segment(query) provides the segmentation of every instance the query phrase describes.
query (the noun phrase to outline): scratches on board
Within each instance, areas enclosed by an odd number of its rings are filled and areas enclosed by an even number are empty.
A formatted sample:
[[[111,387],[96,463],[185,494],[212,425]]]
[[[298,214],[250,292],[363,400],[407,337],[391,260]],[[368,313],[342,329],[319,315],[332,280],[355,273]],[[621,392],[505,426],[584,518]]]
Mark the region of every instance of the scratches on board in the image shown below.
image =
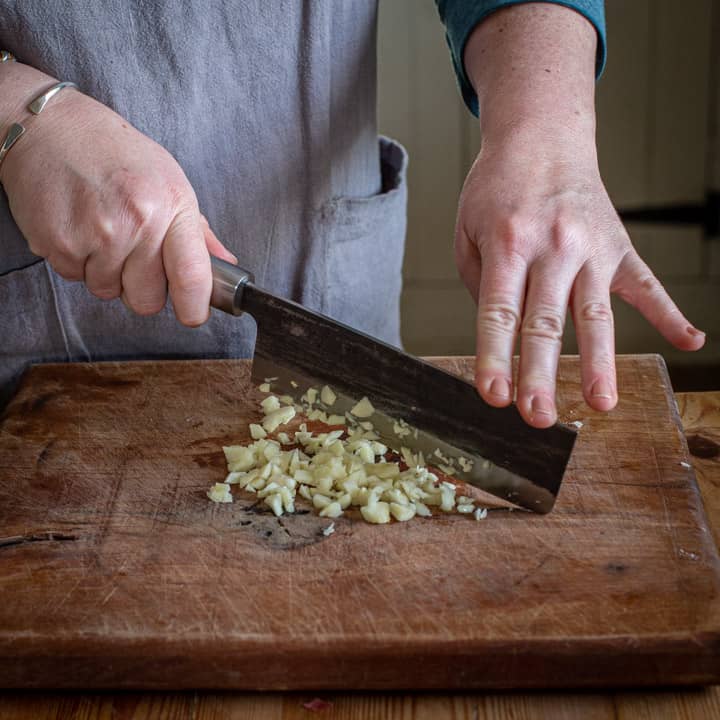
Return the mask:
[[[79,539],[78,534],[51,530],[5,537],[0,537],[0,549],[32,543],[45,542],[61,542],[74,541]]]

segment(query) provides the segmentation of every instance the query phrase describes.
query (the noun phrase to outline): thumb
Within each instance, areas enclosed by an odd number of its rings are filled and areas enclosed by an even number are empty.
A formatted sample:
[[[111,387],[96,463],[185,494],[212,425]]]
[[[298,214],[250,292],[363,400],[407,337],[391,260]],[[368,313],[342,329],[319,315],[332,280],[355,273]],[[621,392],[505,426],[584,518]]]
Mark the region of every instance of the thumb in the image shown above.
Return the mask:
[[[205,216],[201,215],[201,219],[203,228],[205,242],[209,253],[214,256],[227,261],[233,264],[238,264],[238,260],[236,256],[228,250],[224,246],[211,229]]]

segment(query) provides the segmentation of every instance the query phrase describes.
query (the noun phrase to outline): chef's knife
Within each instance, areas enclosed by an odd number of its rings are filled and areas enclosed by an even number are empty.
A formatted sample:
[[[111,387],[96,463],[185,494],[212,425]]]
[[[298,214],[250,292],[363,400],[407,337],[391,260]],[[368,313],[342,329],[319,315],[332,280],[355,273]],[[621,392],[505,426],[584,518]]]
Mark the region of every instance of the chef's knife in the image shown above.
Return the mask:
[[[292,396],[297,403],[308,388],[329,385],[338,396],[328,412],[343,415],[360,399],[368,396],[375,410],[368,419],[384,442],[393,448],[406,447],[414,454],[422,452],[427,464],[443,468],[455,467],[454,477],[515,505],[540,513],[548,513],[553,507],[576,437],[575,431],[560,424],[540,431],[525,424],[515,406],[494,408],[485,403],[471,384],[380,341],[256,286],[250,272],[213,257],[213,283],[212,306],[231,315],[250,314],[257,322],[257,337],[254,354],[252,376],[257,385],[272,377],[273,392]]]

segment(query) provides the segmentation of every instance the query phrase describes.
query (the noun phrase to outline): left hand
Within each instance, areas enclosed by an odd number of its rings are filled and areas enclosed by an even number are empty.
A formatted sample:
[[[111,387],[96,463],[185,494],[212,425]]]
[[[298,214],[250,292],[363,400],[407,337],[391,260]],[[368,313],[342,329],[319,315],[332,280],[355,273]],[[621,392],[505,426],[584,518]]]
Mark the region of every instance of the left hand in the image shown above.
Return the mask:
[[[704,335],[689,323],[633,247],[600,179],[594,143],[536,127],[506,127],[503,135],[484,139],[483,147],[466,180],[461,197],[456,232],[455,254],[460,275],[478,306],[476,384],[481,396],[493,406],[507,406],[513,397],[511,360],[516,339],[520,335],[520,365],[516,403],[525,421],[538,428],[548,427],[556,421],[555,382],[567,307],[571,309],[580,352],[582,388],[587,403],[596,410],[609,411],[617,402],[613,317],[609,299],[612,292],[638,309],[677,349],[696,350],[704,345]]]

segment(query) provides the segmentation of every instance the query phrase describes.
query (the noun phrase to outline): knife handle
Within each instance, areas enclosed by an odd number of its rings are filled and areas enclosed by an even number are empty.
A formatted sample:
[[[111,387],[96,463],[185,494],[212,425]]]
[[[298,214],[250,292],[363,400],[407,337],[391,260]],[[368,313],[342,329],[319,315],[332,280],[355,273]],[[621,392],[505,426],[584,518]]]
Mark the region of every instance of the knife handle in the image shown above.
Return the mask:
[[[243,289],[248,282],[254,282],[254,277],[251,272],[211,255],[211,260],[213,280],[213,286],[210,304],[214,308],[236,316],[243,314],[242,301]]]

